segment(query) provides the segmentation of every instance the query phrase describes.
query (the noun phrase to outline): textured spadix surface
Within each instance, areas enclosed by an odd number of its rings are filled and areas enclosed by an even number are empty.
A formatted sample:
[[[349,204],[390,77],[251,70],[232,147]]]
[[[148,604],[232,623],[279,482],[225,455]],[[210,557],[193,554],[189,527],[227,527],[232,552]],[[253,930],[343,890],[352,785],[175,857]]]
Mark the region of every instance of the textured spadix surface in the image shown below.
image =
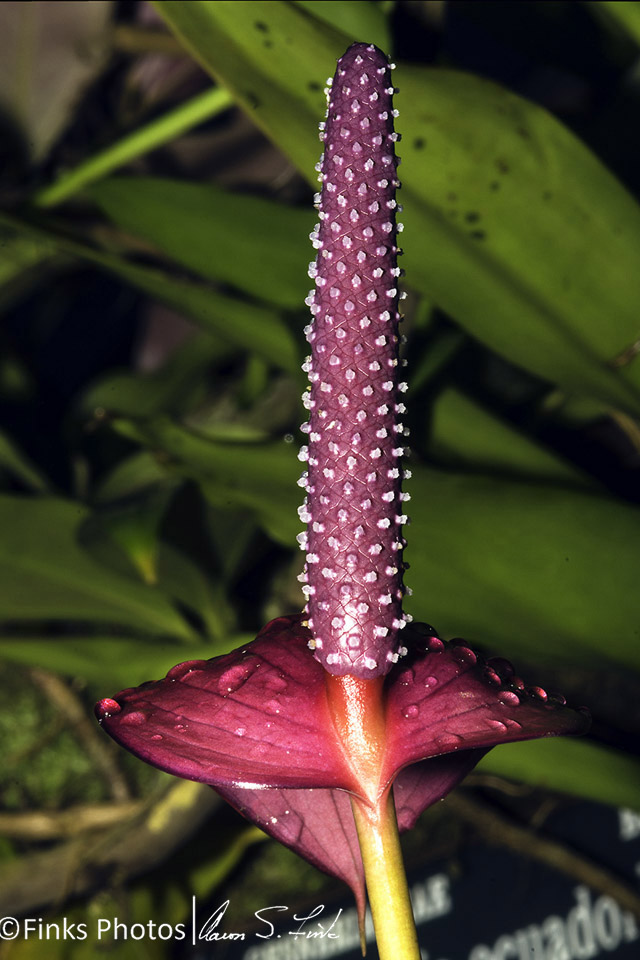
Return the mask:
[[[96,705],[96,714],[107,733],[133,753],[163,770],[216,787],[230,802],[275,837],[326,870],[346,880],[359,897],[361,867],[347,793],[363,795],[354,768],[358,758],[349,758],[336,732],[325,693],[324,671],[307,647],[311,635],[300,614],[271,621],[254,642],[224,657],[178,665],[162,680],[127,690]],[[410,625],[406,631],[412,652],[386,677],[383,704],[386,732],[379,787],[380,795],[394,779],[399,827],[409,828],[423,809],[449,792],[472,768],[485,750],[498,743],[585,731],[589,719],[537,688],[526,690],[506,661],[485,661],[462,642],[443,643],[426,625]]]
[[[312,351],[305,364],[312,385],[304,400],[311,414],[303,429],[309,437],[300,457],[309,464],[301,482],[308,492],[300,514],[309,530],[299,538],[307,557],[303,579],[315,655],[330,673],[370,678],[386,674],[398,656],[399,634],[407,619],[402,613],[403,500],[400,461],[403,451],[403,428],[398,419],[404,408],[398,397],[407,387],[398,381],[398,297],[396,171],[393,95],[388,59],[376,46],[355,43],[339,61],[333,83],[328,89],[328,112],[323,131],[324,153],[319,165],[321,192],[317,198],[320,221],[311,237],[319,253],[309,272],[316,283],[307,300],[313,319],[306,332]]]

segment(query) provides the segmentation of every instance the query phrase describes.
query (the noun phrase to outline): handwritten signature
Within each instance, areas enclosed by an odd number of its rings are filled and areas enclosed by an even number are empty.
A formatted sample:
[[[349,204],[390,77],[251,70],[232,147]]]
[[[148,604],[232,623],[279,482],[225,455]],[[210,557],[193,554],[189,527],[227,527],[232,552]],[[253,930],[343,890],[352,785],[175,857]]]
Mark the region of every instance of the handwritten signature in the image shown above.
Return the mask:
[[[296,928],[279,934],[275,933],[275,925],[268,919],[266,915],[274,916],[274,912],[281,913],[289,910],[288,906],[278,905],[266,907],[255,911],[254,916],[268,929],[255,932],[255,936],[260,939],[270,939],[275,936],[280,937],[284,935],[296,938],[311,939],[337,939],[339,934],[332,932],[342,912],[340,908],[329,924],[316,919],[324,913],[325,906],[321,904],[313,908],[309,914],[302,916],[294,913],[293,918]],[[229,906],[231,900],[225,900],[210,916],[201,927],[198,936],[198,940],[213,941],[240,941],[245,940],[247,935],[243,932],[223,932],[218,929]]]

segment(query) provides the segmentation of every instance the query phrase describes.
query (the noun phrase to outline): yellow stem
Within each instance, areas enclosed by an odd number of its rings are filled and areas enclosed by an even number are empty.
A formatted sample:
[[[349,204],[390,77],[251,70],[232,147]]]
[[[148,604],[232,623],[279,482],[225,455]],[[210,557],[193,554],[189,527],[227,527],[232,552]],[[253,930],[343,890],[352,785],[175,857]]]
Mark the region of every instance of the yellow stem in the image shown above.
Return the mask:
[[[352,805],[364,867],[368,898],[370,904],[380,960],[420,960],[420,952],[401,850],[392,793],[389,787],[376,806],[372,807],[356,798],[352,798]]]

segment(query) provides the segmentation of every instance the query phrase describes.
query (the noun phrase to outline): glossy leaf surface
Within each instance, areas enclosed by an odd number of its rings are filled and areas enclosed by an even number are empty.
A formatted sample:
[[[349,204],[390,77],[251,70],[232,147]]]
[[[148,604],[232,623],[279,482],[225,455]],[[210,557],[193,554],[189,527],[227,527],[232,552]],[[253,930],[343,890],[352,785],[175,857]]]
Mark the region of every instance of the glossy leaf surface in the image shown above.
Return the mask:
[[[113,221],[136,236],[142,237],[192,271],[208,279],[224,282],[261,300],[288,307],[298,307],[304,298],[308,284],[306,276],[307,251],[302,240],[310,217],[308,211],[291,208],[258,197],[220,190],[210,185],[152,178],[118,177],[101,182],[90,189],[89,194]]]
[[[640,211],[631,197],[584,145],[544,110],[487,81],[451,71],[401,66],[394,79],[402,91],[397,104],[401,112],[403,201],[407,235],[405,267],[415,285],[476,336],[509,359],[573,392],[589,393],[636,412],[640,409],[640,383],[637,365],[615,363],[637,338],[637,315],[640,304],[640,276],[635,266],[640,246]],[[350,38],[327,29],[312,32],[294,6],[275,2],[264,8],[264,22],[270,33],[271,45],[265,48],[250,3],[182,4],[158,3],[158,8],[213,75],[231,88],[253,117],[290,156],[311,182],[317,151],[312,132],[324,108],[311,93],[330,71]],[[295,55],[287,55],[284,70],[282,52],[291,36],[296,36]]]
[[[601,666],[604,657],[635,668],[640,662],[636,631],[637,617],[637,592],[635,575],[640,559],[640,510],[606,497],[555,486],[416,470],[410,483],[412,524],[407,557],[412,566],[407,579],[416,592],[407,605],[417,619],[429,615],[445,634],[478,637],[498,651],[525,656],[533,661],[554,660],[566,663],[576,656],[581,663]]]
[[[192,631],[166,598],[157,590],[119,575],[95,562],[78,542],[78,528],[88,511],[77,504],[62,499],[17,497],[5,495],[0,497],[0,525],[4,533],[0,544],[0,572],[3,588],[0,604],[0,617],[7,619],[23,618],[70,619],[109,622],[186,639],[194,637]]]

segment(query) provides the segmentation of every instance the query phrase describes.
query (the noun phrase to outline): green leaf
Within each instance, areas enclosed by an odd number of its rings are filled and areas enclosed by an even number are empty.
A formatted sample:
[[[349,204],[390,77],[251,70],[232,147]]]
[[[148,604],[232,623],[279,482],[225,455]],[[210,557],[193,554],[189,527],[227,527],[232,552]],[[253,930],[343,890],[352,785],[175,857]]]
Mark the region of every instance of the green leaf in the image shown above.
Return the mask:
[[[40,473],[6,433],[0,430],[0,468],[9,471],[31,489],[36,491],[43,492],[47,490],[49,485],[45,477]]]
[[[78,543],[78,529],[89,513],[82,505],[61,499],[17,497],[0,496],[0,527],[3,533],[0,543],[0,617],[6,620],[25,619],[73,619],[108,622],[191,640],[194,634],[168,600],[156,589],[118,575],[95,561]]]
[[[283,441],[251,444],[214,441],[165,419],[159,418],[150,423],[138,424],[123,420],[115,421],[116,428],[129,438],[163,452],[167,459],[167,468],[171,471],[197,480],[209,501],[219,507],[239,506],[249,510],[272,538],[291,547],[302,526],[296,516],[296,508],[302,499],[296,484],[301,469],[294,446]]]
[[[521,483],[478,476],[463,476],[418,469],[410,483],[412,521],[406,554],[412,568],[406,578],[414,593],[408,606],[413,616],[433,624],[447,635],[459,635],[517,659],[518,654],[533,662],[556,661],[601,667],[610,660],[640,670],[640,651],[637,609],[637,572],[640,561],[640,509],[596,494],[544,484]]]
[[[315,181],[313,168],[320,152],[316,130],[327,108],[323,92],[327,77],[335,71],[335,63],[351,42],[348,35],[328,24],[311,18],[299,6],[274,0],[257,7],[253,0],[218,0],[213,4],[205,0],[191,0],[186,4],[175,3],[170,0],[155,0],[154,5],[187,48],[209,73],[230,90],[255,123],[290,156],[304,175]]]
[[[255,352],[274,365],[290,372],[298,372],[300,362],[299,351],[293,335],[275,310],[260,304],[249,302],[198,283],[176,278],[167,273],[101,254],[97,257],[89,257],[108,270],[118,275],[156,299],[169,304],[218,336],[227,344]],[[87,254],[78,251],[82,257]]]
[[[157,581],[161,590],[196,612],[201,618],[208,635],[216,642],[223,642],[235,628],[235,619],[227,597],[224,585],[216,580],[209,580],[204,573],[188,556],[164,543],[159,546],[159,555],[157,565]]]
[[[638,336],[637,316],[640,311],[640,272],[635,268],[640,250],[640,211],[631,197],[588,149],[548,112],[485,80],[452,71],[403,65],[397,70],[402,147],[407,256],[405,264],[410,281],[473,334],[505,357],[571,392],[588,393],[635,413],[640,410],[640,364],[624,362]],[[330,70],[349,42],[345,34],[315,25],[297,7],[273,1],[260,10],[273,45],[263,47],[264,31],[255,27],[255,4],[234,2],[174,4],[159,0],[155,5],[203,64],[234,92],[239,101],[313,182],[314,131],[325,110],[312,89]]]
[[[113,221],[126,230],[148,241],[182,265],[205,278],[226,284],[262,300],[286,307],[300,307],[309,286],[305,268],[311,257],[305,240],[313,223],[310,211],[286,206],[255,196],[227,192],[210,185],[158,178],[120,177],[103,181],[88,190],[88,194]]]
[[[480,772],[490,772],[497,775],[581,796],[599,802],[640,810],[640,763],[637,758],[591,742],[587,739],[553,738],[495,747],[485,756],[476,769]]]
[[[167,483],[166,471],[153,453],[145,450],[134,454],[124,459],[114,467],[100,483],[97,489],[94,493],[95,501],[99,503],[106,503],[126,497],[161,483]]]
[[[71,677],[80,677],[96,685],[107,694],[112,695],[115,688],[119,689],[162,677],[174,665],[187,659],[206,659],[224,654],[256,638],[251,635],[230,635],[217,642],[197,642],[187,646],[183,643],[142,639],[138,637],[117,637],[101,634],[88,634],[75,636],[48,637],[39,635],[27,636],[0,635],[0,661],[12,662],[27,666],[34,666]]]
[[[206,394],[205,378],[213,361],[222,362],[229,354],[229,348],[215,334],[199,331],[174,351],[170,357],[160,369],[149,373],[112,372],[93,385],[82,399],[82,409],[93,412],[97,409],[138,417],[145,417],[160,413],[182,413],[198,403]]]
[[[340,30],[354,42],[372,42],[385,51],[390,52],[391,36],[388,20],[382,4],[368,0],[342,0],[338,3],[327,4],[324,0],[295,0],[296,5],[316,18],[331,26]]]
[[[597,4],[587,3],[587,8],[593,7],[597,8],[593,12],[608,20],[612,21],[633,40],[640,47],[640,3],[635,0],[598,0]]]
[[[429,453],[448,467],[530,479],[584,485],[589,483],[589,479],[578,470],[513,427],[492,415],[454,389],[449,389],[439,396],[433,408]]]
[[[226,344],[255,352],[274,365],[290,372],[298,372],[300,360],[295,338],[277,311],[273,308],[221,292],[208,285],[175,277],[171,273],[130,262],[121,257],[93,248],[59,233],[50,227],[35,226],[0,211],[0,224],[8,226],[12,230],[39,241],[57,246],[60,250],[112,272],[156,299],[167,303],[216,335]]]
[[[615,366],[615,361],[637,340],[640,302],[640,273],[633,268],[640,250],[640,207],[592,153],[549,113],[490,82],[455,72],[404,66],[399,73],[401,118],[406,241],[405,267],[412,283],[432,298],[472,333],[500,354],[571,392],[591,392],[605,401],[640,411],[640,365]]]

